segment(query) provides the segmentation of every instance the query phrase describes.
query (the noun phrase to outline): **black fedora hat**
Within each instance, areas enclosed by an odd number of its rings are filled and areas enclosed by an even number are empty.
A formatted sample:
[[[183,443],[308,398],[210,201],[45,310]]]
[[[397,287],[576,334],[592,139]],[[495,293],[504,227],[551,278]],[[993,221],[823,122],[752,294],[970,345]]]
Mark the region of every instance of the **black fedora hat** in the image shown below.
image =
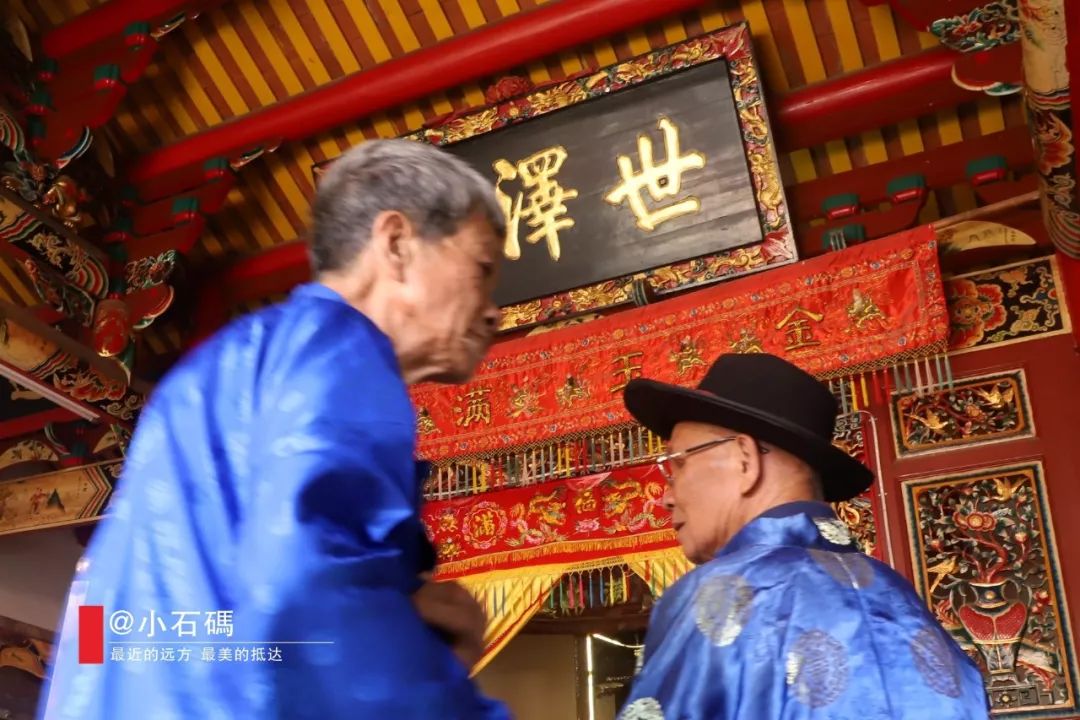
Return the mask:
[[[820,474],[826,501],[834,502],[846,500],[866,490],[873,482],[873,474],[861,463],[833,445],[832,440],[837,414],[837,403],[831,392],[812,376],[777,356],[756,353],[720,355],[696,389],[642,379],[632,380],[623,392],[627,409],[638,422],[664,439],[669,439],[676,423],[689,421],[712,424],[745,434],[782,449],[801,459]]]

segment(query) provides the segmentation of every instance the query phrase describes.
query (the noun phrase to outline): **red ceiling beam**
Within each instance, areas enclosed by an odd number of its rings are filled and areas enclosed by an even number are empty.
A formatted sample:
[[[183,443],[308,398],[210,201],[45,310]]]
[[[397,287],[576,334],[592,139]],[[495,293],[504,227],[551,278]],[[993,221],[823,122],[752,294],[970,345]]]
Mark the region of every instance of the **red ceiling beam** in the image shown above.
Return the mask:
[[[202,181],[202,163],[213,158],[230,158],[266,143],[301,140],[348,123],[499,72],[702,5],[706,0],[565,0],[548,4],[462,36],[458,36],[354,74],[272,106],[219,125],[142,157],[130,168],[129,183],[138,188],[143,201],[173,195]]]
[[[122,39],[126,27],[135,22],[163,23],[182,12],[199,10],[217,4],[221,0],[111,0],[83,13],[50,31],[42,37],[42,46],[45,56],[56,59],[71,55],[106,41]]]
[[[56,407],[52,409],[0,421],[0,441],[39,431],[46,425],[50,423],[65,423],[79,420],[81,418],[65,408]]]
[[[306,241],[294,241],[240,259],[212,277],[199,289],[194,314],[193,327],[188,346],[200,343],[224,324],[228,317],[230,308],[240,303],[257,300],[285,292],[310,279],[310,269]]]
[[[129,177],[145,201],[166,197],[202,182],[202,162],[215,157],[232,156],[269,140],[298,140],[379,111],[402,105],[434,93],[557,52],[564,47],[617,32],[631,15],[621,14],[618,21],[578,29],[577,22],[596,7],[626,4],[637,9],[629,26],[643,22],[644,15],[660,15],[659,4],[640,7],[640,0],[585,0],[554,4],[350,76],[293,99],[218,126],[142,157],[131,169]],[[775,101],[774,124],[778,143],[785,151],[813,146],[977,99],[980,95],[956,86],[950,75],[957,55],[948,49],[937,48],[795,91]],[[544,42],[524,47],[518,42],[531,27]],[[549,30],[561,22],[578,31],[553,34]],[[665,6],[665,12],[695,4],[699,0],[678,0],[679,8]],[[431,72],[431,64],[438,64],[438,72]],[[538,24],[524,22],[535,16]]]
[[[938,147],[883,163],[864,166],[845,172],[818,178],[787,189],[788,209],[798,225],[808,223],[823,216],[823,203],[830,197],[840,193],[857,193],[862,207],[872,207],[889,199],[888,183],[897,178],[910,175],[922,175],[930,189],[948,188],[967,181],[967,165],[973,160],[994,156],[1003,157],[1009,169],[1015,172],[1029,170],[1034,162],[1029,132],[1026,126],[1016,126],[999,132],[953,144]]]
[[[819,145],[831,140],[853,136],[869,129],[882,127],[977,99],[982,96],[955,85],[951,76],[953,66],[960,55],[945,48],[935,48],[797,90],[779,99],[776,110],[770,112],[780,145],[789,150]]]

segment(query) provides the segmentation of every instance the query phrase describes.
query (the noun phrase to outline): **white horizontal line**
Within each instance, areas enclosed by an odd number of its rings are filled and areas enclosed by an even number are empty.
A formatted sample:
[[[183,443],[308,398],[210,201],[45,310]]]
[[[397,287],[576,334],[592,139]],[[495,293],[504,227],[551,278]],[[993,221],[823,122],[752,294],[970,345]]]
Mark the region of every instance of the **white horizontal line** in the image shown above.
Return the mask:
[[[215,644],[228,645],[240,645],[244,644],[253,645],[285,645],[298,644],[321,645],[331,645],[336,643],[333,641],[109,641],[107,645],[211,645]]]

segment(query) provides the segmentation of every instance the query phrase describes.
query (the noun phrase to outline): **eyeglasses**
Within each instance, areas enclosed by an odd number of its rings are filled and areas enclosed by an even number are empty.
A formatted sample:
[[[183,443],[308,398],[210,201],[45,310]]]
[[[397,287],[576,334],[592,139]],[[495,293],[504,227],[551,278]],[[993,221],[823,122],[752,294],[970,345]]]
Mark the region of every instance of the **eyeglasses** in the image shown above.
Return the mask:
[[[671,464],[671,460],[677,460],[684,459],[694,454],[706,451],[726,443],[736,440],[738,436],[726,436],[728,437],[719,438],[673,453],[665,454],[657,457],[656,463],[665,479],[670,482],[673,477],[673,472]],[[769,452],[767,448],[757,443],[759,453],[763,455]]]

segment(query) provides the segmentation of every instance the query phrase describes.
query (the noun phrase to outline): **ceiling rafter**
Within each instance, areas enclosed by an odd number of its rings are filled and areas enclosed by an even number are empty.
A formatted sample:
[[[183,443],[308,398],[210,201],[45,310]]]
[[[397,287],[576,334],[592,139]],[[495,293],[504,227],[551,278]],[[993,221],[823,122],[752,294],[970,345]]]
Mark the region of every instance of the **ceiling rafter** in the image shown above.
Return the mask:
[[[550,11],[563,3],[534,0],[234,0],[208,12],[171,35],[148,70],[148,81],[134,86],[108,129],[131,159],[306,94],[318,93],[345,74],[384,69],[408,53],[447,39],[460,42],[468,31],[485,29],[528,11]],[[829,123],[805,120],[816,112],[811,102],[794,111],[809,85],[880,68],[890,61],[919,64],[936,53],[939,61],[922,66],[922,71],[935,73],[943,100],[913,92],[925,109],[898,123],[862,129],[833,138],[797,130],[780,159],[786,187],[792,188],[860,168],[881,165],[1024,125],[1023,109],[1015,98],[989,98],[967,94],[945,80],[945,62],[937,38],[912,26],[887,4],[845,0],[710,0],[691,10],[572,47],[503,71],[526,75],[536,85],[743,20],[749,20],[766,86],[771,90],[772,121],[782,143],[786,125],[783,111],[794,112],[798,128],[828,128]],[[261,252],[303,238],[313,187],[310,168],[364,139],[398,136],[449,111],[458,112],[483,102],[482,82],[494,73],[346,122],[283,146],[243,169],[240,184],[228,193],[221,211],[206,218],[206,228],[192,253],[197,265],[218,263],[217,257]],[[922,216],[924,220],[969,209],[978,203],[973,191],[964,184],[930,193]],[[145,341],[156,350],[176,351],[183,330],[165,325],[148,328]],[[44,0],[45,12],[54,18],[69,17],[76,9],[99,5],[99,0]],[[867,94],[856,116],[881,108]]]

